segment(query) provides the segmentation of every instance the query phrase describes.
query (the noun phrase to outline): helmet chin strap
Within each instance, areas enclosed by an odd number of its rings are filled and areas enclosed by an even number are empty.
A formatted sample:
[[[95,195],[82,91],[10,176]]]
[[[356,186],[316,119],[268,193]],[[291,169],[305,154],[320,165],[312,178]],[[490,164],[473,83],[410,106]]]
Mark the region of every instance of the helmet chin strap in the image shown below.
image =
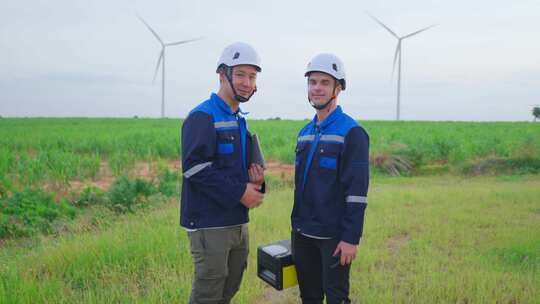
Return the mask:
[[[335,95],[328,100],[328,101],[322,105],[317,105],[313,103],[309,97],[308,96],[309,103],[310,103],[312,107],[318,110],[322,110],[326,108],[335,98]]]
[[[335,81],[334,83],[333,94],[331,98],[325,103],[321,105],[317,105],[310,100],[309,93],[308,94],[308,100],[312,107],[316,109],[317,110],[322,110],[326,108],[336,97],[335,92],[337,86]]]
[[[234,96],[235,99],[241,103],[244,103],[248,101],[254,94],[257,90],[256,86],[255,89],[253,91],[247,98],[242,96],[238,94],[233,84],[232,77],[232,67],[227,67],[225,70],[225,75],[232,89]]]

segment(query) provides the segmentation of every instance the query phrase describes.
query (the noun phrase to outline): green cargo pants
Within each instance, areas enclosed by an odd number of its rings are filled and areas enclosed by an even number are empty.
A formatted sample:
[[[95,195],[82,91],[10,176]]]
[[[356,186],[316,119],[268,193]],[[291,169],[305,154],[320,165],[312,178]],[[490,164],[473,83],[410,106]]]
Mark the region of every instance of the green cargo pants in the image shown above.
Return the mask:
[[[213,229],[202,229],[188,233],[191,245],[191,252],[194,265],[194,273],[190,300],[189,304],[228,304],[235,294],[239,289],[244,270],[246,269],[249,246],[248,225],[244,224],[245,225]]]

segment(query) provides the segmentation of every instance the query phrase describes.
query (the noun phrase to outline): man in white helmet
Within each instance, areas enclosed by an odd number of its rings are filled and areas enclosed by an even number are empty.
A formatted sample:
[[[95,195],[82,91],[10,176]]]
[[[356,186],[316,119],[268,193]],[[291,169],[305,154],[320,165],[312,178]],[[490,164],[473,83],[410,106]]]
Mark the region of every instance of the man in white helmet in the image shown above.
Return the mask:
[[[239,105],[249,100],[256,90],[257,73],[261,71],[260,59],[257,53],[250,45],[238,42],[230,45],[225,48],[218,62],[216,71],[219,75],[220,87],[218,92],[192,110],[182,126],[182,159],[183,179],[181,200],[180,223],[188,232],[194,266],[193,282],[189,303],[229,303],[238,290],[247,264],[248,250],[248,210],[257,207],[262,203],[264,195],[264,173],[262,167],[251,163],[251,137],[244,117]]]
[[[299,132],[296,150],[294,207],[291,215],[293,252],[298,276],[301,297],[304,304],[321,303],[326,296],[326,303],[350,303],[349,294],[349,275],[351,264],[356,257],[358,245],[362,234],[365,208],[367,207],[369,138],[364,129],[337,105],[339,95],[346,87],[345,72],[342,61],[333,54],[323,53],[316,56],[309,62],[306,72],[309,102],[316,111],[315,117]]]

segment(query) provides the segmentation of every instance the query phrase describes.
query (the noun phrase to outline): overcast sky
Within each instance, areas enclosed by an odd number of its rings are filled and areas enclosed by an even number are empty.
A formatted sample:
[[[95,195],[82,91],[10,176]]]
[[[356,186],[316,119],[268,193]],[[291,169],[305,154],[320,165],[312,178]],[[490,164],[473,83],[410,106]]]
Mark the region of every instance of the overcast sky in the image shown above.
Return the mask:
[[[223,48],[234,41],[244,41],[253,45],[261,54],[263,70],[258,79],[259,90],[245,108],[252,118],[276,117],[297,119],[311,117],[314,111],[307,103],[304,70],[310,58],[320,52],[334,52],[345,62],[348,86],[338,100],[345,111],[360,120],[390,120],[395,118],[396,84],[391,80],[392,61],[397,40],[363,13],[368,10],[401,36],[432,24],[439,26],[403,41],[402,120],[436,120],[523,121],[532,119],[531,106],[540,103],[540,1],[463,0],[449,1],[283,1],[279,0],[209,1],[1,0],[0,5],[0,116],[19,116],[160,117],[161,77],[151,84],[160,44],[136,17],[137,12],[168,42],[204,36],[204,40],[167,49],[166,76],[166,116],[185,117],[189,110],[208,97],[218,86],[215,64]]]

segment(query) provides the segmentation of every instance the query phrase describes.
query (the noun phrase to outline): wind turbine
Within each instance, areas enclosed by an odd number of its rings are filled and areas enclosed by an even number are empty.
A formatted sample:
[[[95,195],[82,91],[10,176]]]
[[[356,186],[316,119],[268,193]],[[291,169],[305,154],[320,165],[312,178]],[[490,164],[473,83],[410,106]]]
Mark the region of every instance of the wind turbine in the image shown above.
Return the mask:
[[[161,45],[161,51],[157,62],[153,79],[154,84],[161,62],[162,78],[162,95],[161,114],[161,118],[165,118],[165,53],[166,47],[178,45],[202,39],[202,37],[191,39],[174,42],[168,43],[164,43],[162,39],[159,36],[141,16],[137,15],[137,16],[145,25],[158,41]]]
[[[398,40],[393,61],[392,78],[395,70],[396,60],[398,63],[398,70],[397,91],[397,95],[396,116],[396,120],[400,121],[400,105],[401,83],[401,77],[402,55],[401,48],[402,40],[418,34],[431,28],[437,25],[432,25],[400,37],[393,31],[379,20],[368,12],[365,13],[385,29],[393,36]]]

